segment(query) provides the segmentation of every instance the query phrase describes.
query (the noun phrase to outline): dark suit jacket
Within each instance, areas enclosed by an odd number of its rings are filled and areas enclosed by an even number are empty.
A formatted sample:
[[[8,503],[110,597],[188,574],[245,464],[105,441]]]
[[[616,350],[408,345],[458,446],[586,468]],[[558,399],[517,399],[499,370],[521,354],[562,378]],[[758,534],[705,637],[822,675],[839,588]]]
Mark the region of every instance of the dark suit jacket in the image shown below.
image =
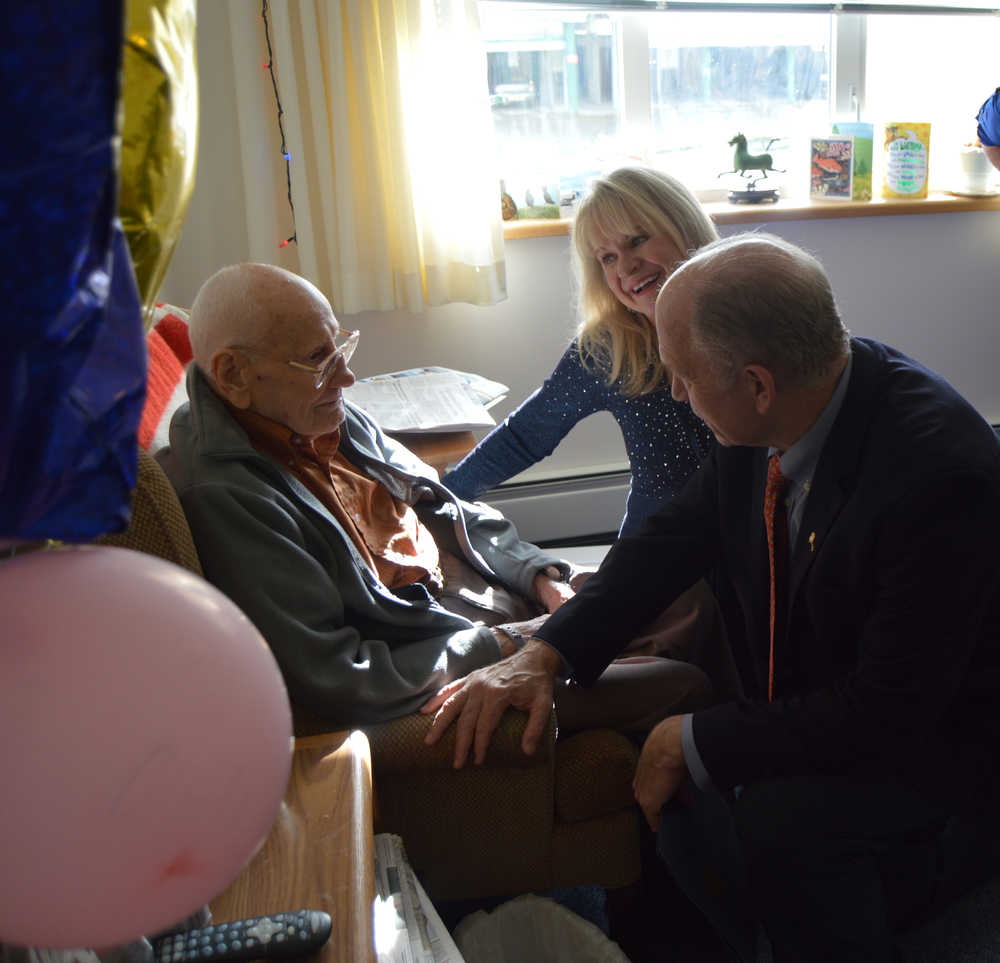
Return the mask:
[[[942,378],[891,348],[870,340],[852,339],[853,370],[845,399],[819,459],[790,568],[786,634],[775,655],[775,699],[767,702],[768,640],[768,569],[762,510],[767,455],[764,448],[719,447],[680,493],[661,507],[635,536],[619,539],[580,595],[553,614],[538,635],[563,653],[578,683],[592,683],[628,638],[683,590],[714,569],[724,577],[736,600],[727,620],[747,698],[694,713],[694,739],[713,781],[723,789],[765,777],[822,772],[891,772],[914,784],[954,794],[957,780],[994,763],[1000,731],[1000,447],[993,429]]]

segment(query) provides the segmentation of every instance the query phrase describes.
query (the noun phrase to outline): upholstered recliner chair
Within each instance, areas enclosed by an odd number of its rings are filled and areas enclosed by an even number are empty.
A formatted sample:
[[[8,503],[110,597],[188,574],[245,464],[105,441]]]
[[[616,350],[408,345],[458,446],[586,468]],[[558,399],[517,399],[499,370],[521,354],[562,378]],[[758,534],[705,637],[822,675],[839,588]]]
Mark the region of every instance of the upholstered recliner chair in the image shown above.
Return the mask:
[[[364,729],[371,746],[377,832],[392,832],[402,836],[411,862],[434,900],[489,899],[564,886],[596,884],[613,890],[637,881],[640,871],[638,811],[630,788],[638,751],[624,736],[609,730],[591,730],[557,741],[555,713],[535,754],[527,758],[520,749],[524,716],[510,710],[501,722],[483,765],[453,770],[453,731],[432,748],[422,742],[431,719],[416,714]],[[158,463],[146,451],[140,451],[138,482],[132,499],[132,520],[126,532],[101,538],[99,542],[151,553],[201,574],[197,553],[180,502]],[[297,717],[297,736],[322,731],[318,725]]]

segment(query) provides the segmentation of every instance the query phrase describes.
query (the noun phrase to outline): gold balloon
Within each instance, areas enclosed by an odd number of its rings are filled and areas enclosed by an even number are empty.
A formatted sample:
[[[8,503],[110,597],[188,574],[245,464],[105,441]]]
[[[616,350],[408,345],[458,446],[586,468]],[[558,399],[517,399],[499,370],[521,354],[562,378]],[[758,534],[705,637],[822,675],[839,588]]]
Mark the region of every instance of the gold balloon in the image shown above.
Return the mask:
[[[195,39],[195,0],[127,0],[127,19],[123,57],[123,74],[121,104],[123,108],[119,212],[133,261],[146,327],[151,323],[156,297],[181,231],[194,183],[197,150],[198,98]]]

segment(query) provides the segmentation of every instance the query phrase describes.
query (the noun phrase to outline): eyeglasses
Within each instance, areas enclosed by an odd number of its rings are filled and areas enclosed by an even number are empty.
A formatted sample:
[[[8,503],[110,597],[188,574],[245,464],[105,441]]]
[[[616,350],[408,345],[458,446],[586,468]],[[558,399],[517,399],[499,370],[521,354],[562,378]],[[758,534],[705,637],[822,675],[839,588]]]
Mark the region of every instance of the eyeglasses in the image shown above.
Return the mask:
[[[287,361],[288,365],[298,369],[306,371],[314,375],[313,385],[316,390],[320,390],[330,378],[337,365],[341,360],[346,364],[351,358],[356,350],[360,335],[360,331],[348,331],[343,341],[339,344],[335,344],[335,350],[328,360],[319,366],[313,366],[292,360]]]

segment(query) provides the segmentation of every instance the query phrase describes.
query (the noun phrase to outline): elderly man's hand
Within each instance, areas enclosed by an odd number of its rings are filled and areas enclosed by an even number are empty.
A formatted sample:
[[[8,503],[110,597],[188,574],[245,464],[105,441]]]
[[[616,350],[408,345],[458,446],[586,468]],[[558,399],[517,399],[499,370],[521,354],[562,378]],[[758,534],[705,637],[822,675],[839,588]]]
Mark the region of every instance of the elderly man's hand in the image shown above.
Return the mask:
[[[543,572],[538,572],[533,581],[533,589],[535,597],[544,607],[547,613],[551,614],[576,593],[569,583],[549,576]]]
[[[643,746],[637,766],[633,784],[634,794],[652,830],[658,832],[661,808],[674,796],[687,780],[687,774],[682,745],[682,716],[671,716],[659,723],[649,734]]]
[[[522,749],[527,755],[533,753],[544,730],[553,704],[554,678],[561,661],[557,652],[541,641],[529,640],[519,651],[495,664],[481,668],[445,686],[420,709],[425,713],[437,712],[426,738],[428,744],[435,743],[451,723],[457,720],[454,766],[459,769],[465,764],[471,747],[475,764],[481,764],[493,733],[508,705],[529,713],[522,741]]]

